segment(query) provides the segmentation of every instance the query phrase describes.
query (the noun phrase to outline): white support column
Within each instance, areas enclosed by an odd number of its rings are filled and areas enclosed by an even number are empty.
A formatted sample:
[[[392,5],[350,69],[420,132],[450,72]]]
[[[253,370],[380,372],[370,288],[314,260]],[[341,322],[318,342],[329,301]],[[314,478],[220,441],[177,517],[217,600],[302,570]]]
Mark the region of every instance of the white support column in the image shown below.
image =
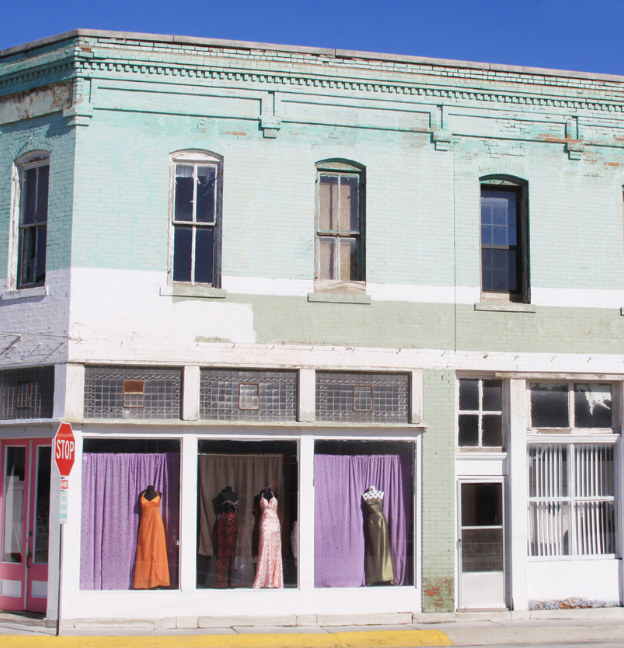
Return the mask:
[[[614,411],[617,413],[614,421],[615,432],[619,433],[620,437],[615,447],[617,455],[615,461],[617,495],[619,499],[618,505],[616,511],[616,517],[619,521],[618,535],[616,537],[616,551],[621,557],[624,549],[624,444],[623,440],[624,432],[624,383],[619,382],[613,385]],[[623,571],[620,567],[619,573],[620,577],[620,605],[624,605],[624,576]]]
[[[72,364],[56,364],[54,374],[54,387],[53,418],[58,419],[79,419],[83,418],[84,412],[84,399],[85,369],[84,365]]]
[[[193,421],[199,420],[200,390],[200,366],[184,366],[183,381],[183,391],[182,414],[182,420]]]
[[[309,430],[303,432],[300,443],[299,462],[300,479],[299,488],[299,511],[298,515],[299,533],[299,554],[298,563],[300,591],[314,591],[314,442]]]
[[[193,592],[196,588],[196,554],[197,532],[197,504],[198,482],[197,476],[198,450],[197,436],[188,434],[182,438],[181,445],[181,454],[180,475],[181,479],[180,498],[180,522],[179,545],[180,577],[180,588],[182,592]]]
[[[422,370],[411,371],[410,390],[411,390],[410,399],[410,424],[421,424],[423,421],[423,374]]]
[[[312,422],[315,420],[316,396],[316,378],[314,369],[299,369],[298,421],[303,422]]]
[[[527,572],[527,505],[528,497],[526,455],[526,432],[527,428],[526,413],[526,380],[511,379],[509,387],[509,436],[508,451],[509,499],[510,507],[508,536],[509,540],[510,560],[511,594],[513,610],[528,610]]]

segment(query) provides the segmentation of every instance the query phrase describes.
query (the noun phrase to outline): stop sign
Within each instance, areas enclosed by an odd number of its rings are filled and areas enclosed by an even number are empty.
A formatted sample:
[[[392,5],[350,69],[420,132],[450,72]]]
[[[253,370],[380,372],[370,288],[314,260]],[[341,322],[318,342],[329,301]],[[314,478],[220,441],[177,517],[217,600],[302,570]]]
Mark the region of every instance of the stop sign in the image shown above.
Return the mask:
[[[54,454],[54,458],[61,477],[69,477],[75,458],[75,439],[70,423],[61,423],[55,437],[53,442]]]

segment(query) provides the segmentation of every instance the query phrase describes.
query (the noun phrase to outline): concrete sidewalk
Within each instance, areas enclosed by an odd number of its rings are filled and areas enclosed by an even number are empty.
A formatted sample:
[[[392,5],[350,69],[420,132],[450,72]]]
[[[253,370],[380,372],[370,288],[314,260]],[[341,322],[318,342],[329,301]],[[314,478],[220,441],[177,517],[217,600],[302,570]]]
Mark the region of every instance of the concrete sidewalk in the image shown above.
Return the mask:
[[[544,611],[528,613],[499,612],[461,613],[446,615],[448,620],[442,623],[418,622],[409,625],[381,626],[277,627],[239,626],[224,628],[196,629],[112,628],[66,628],[61,637],[54,636],[54,629],[47,627],[44,620],[16,615],[0,614],[0,645],[4,648],[117,648],[124,646],[142,648],[410,648],[418,646],[468,646],[543,645],[559,643],[602,645],[617,644],[624,645],[624,608],[609,609]],[[433,615],[423,615],[428,621]]]

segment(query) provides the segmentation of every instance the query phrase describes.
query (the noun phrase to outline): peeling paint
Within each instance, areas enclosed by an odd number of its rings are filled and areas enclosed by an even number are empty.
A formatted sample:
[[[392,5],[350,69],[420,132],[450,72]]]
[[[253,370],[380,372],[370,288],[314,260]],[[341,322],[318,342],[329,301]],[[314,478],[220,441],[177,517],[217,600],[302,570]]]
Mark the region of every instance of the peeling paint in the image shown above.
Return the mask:
[[[0,99],[0,123],[5,124],[60,111],[70,106],[72,101],[72,86],[70,81],[13,94]]]

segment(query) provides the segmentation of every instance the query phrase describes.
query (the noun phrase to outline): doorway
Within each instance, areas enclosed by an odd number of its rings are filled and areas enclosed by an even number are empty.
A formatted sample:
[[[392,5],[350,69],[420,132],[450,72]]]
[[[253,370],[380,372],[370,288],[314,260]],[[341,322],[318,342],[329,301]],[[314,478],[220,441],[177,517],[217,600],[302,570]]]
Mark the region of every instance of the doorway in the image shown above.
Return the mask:
[[[506,609],[504,507],[503,482],[460,482],[460,522],[459,555],[460,576],[459,603],[460,609]]]
[[[3,440],[0,445],[0,609],[7,611],[25,611],[45,613],[47,601],[48,553],[51,463],[51,439],[38,440]]]

